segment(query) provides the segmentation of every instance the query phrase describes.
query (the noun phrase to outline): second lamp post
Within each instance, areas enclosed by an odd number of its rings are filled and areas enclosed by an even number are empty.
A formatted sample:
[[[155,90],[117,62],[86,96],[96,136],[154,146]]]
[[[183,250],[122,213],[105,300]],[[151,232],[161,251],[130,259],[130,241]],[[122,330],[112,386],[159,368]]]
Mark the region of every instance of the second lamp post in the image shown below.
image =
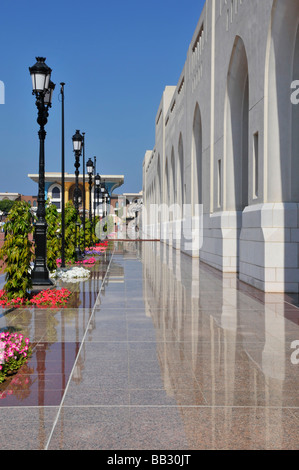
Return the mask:
[[[79,237],[80,233],[80,222],[78,222],[79,218],[79,177],[80,157],[82,150],[83,137],[78,129],[76,132],[72,138],[73,144],[73,148],[75,155],[75,195],[74,199],[77,219],[76,221],[75,238],[75,257],[76,261],[82,261],[82,253],[81,253]]]
[[[92,197],[91,199],[92,193],[92,179],[94,167],[94,166],[93,162],[90,157],[86,165],[89,178],[89,217],[90,225],[92,225]]]

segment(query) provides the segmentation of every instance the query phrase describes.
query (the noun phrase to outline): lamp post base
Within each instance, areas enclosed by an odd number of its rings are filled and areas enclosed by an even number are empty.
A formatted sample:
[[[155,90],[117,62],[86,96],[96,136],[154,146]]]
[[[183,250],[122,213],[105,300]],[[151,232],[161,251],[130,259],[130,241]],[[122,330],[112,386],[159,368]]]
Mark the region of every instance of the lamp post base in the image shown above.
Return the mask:
[[[30,293],[34,296],[35,295],[39,294],[41,291],[54,288],[55,286],[55,285],[49,278],[46,282],[45,280],[43,281],[40,279],[36,279],[35,283],[32,279],[32,285]]]
[[[32,286],[30,293],[32,297],[33,296],[37,295],[42,291],[50,289],[54,289],[55,287],[54,283],[53,285],[49,286],[50,285],[46,285]]]
[[[31,274],[32,286],[36,287],[41,286],[46,287],[44,288],[50,287],[54,285],[53,281],[49,278],[49,273],[50,272],[37,269],[34,268],[34,269]]]
[[[37,221],[35,228],[35,244],[36,248],[35,253],[36,253],[36,257],[33,269],[31,273],[32,286],[37,286],[49,287],[53,285],[53,281],[49,277],[49,271],[47,267],[46,260],[46,232],[47,226],[44,221]]]
[[[75,257],[76,261],[82,261],[83,259],[83,257],[81,251],[78,247],[76,247],[75,252]]]

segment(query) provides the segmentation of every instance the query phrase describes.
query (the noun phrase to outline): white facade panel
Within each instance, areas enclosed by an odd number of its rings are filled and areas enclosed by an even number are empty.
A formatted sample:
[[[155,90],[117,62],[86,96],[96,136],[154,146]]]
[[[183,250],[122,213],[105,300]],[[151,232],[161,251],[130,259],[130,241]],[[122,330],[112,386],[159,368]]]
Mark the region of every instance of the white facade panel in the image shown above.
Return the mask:
[[[163,241],[194,256],[224,272],[238,272],[240,279],[267,292],[299,292],[299,269],[298,252],[299,230],[298,206],[299,202],[299,105],[291,101],[293,80],[299,80],[299,3],[292,0],[234,0],[227,2],[223,0],[207,0],[187,52],[187,58],[177,85],[165,88],[156,117],[156,141],[154,150],[146,152],[143,167],[144,210],[152,213],[147,220],[149,226],[163,227]],[[184,205],[190,205],[188,216],[195,216],[198,205],[203,209],[203,225],[200,235],[200,247],[190,249],[190,233],[182,228],[184,217]],[[175,205],[179,208],[174,212],[150,210],[150,205],[162,205]]]

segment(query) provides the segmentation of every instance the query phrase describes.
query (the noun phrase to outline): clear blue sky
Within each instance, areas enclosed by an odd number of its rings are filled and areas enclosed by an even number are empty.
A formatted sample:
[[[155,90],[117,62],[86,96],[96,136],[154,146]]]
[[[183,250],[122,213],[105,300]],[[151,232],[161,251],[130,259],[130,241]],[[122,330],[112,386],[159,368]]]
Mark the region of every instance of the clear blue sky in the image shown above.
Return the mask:
[[[142,163],[145,151],[153,149],[155,136],[155,118],[164,88],[168,85],[176,85],[186,60],[187,51],[203,7],[204,0],[114,0],[110,1],[94,0],[77,1],[55,0],[45,3],[33,0],[1,0],[0,58],[0,79],[5,83],[5,105],[0,105],[1,167],[0,192],[18,192],[28,195],[36,195],[38,186],[27,177],[28,173],[38,173],[38,125],[36,121],[37,114],[28,67],[34,65],[36,56],[46,56],[46,62],[52,69],[52,80],[56,85],[52,107],[46,129],[46,171],[61,171],[61,104],[58,98],[61,81],[65,82],[65,170],[74,173],[74,161],[71,138],[77,128],[86,134],[86,159],[97,155],[97,170],[102,174],[125,174],[125,183],[117,192],[139,192],[142,188]]]

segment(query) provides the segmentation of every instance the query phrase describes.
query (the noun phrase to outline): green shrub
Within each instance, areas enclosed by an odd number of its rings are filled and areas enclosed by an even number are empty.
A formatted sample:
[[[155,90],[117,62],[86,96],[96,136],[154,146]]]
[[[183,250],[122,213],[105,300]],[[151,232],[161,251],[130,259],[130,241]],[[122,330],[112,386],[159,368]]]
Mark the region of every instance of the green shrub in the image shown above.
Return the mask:
[[[47,225],[47,266],[50,272],[55,271],[57,267],[56,259],[61,257],[61,234],[60,230],[61,226],[61,216],[58,212],[57,207],[53,204],[47,203],[46,208],[46,217],[45,217]]]
[[[26,297],[31,286],[30,263],[32,259],[32,247],[33,243],[29,240],[29,234],[33,233],[32,215],[30,210],[30,206],[27,202],[21,201],[16,201],[9,213],[7,221],[4,226],[4,230],[6,235],[4,243],[0,251],[0,259],[5,262],[6,283],[3,289],[6,291],[8,299],[15,299],[19,297]]]
[[[89,219],[86,219],[85,222],[85,245],[87,245],[83,248],[95,246],[96,238],[94,232],[94,226],[93,221],[91,224]],[[83,230],[82,228],[81,235],[81,239],[83,239]]]
[[[77,215],[76,210],[72,201],[68,201],[65,207],[65,260],[67,261],[74,262],[75,260],[76,224],[77,220]],[[79,232],[78,235],[79,237]]]
[[[15,202],[16,201],[8,200],[1,200],[0,203],[0,211],[8,213],[11,209]]]

